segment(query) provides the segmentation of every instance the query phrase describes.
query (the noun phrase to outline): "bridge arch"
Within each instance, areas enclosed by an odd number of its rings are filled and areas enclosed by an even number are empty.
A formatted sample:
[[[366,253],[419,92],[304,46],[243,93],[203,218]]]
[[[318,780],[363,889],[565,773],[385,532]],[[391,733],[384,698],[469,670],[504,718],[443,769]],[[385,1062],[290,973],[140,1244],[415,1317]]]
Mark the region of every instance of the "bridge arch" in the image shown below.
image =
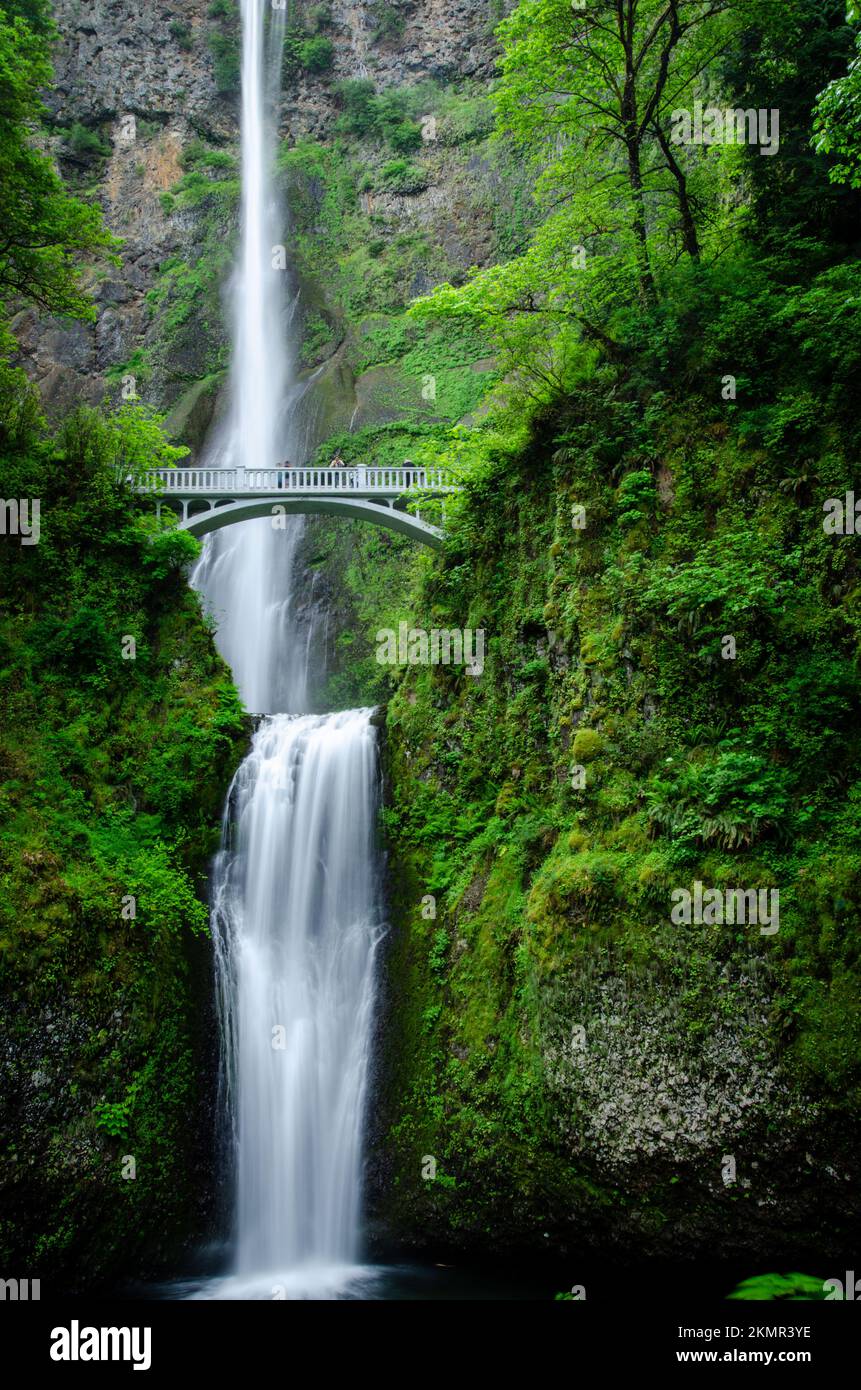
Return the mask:
[[[389,505],[358,499],[275,495],[264,498],[245,499],[214,505],[181,521],[178,527],[199,538],[236,523],[256,518],[298,514],[327,514],[367,522],[407,536],[432,548],[441,549],[444,543],[444,532],[418,517]]]
[[[410,497],[420,505],[428,497],[443,499],[446,495],[459,492],[461,484],[447,468],[408,464],[391,467],[354,466],[321,468],[310,466],[264,468],[181,467],[149,471],[136,483],[137,492],[154,498],[159,514],[164,504],[180,512],[179,528],[200,537],[245,520],[291,514],[326,514],[361,520],[410,537],[437,550],[444,544],[444,530],[422,519],[418,506],[414,515],[404,508]]]

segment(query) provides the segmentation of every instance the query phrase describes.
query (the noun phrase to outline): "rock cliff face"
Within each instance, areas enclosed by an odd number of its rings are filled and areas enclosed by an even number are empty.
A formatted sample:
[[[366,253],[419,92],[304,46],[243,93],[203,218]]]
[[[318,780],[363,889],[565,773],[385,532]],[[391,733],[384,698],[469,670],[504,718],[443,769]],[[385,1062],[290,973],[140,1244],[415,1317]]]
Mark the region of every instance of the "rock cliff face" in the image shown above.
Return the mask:
[[[54,52],[56,86],[45,96],[57,128],[55,151],[66,179],[102,202],[110,228],[124,239],[120,265],[92,269],[91,287],[99,313],[93,327],[45,322],[30,310],[14,323],[27,365],[52,413],[60,415],[81,400],[93,403],[122,388],[110,375],[154,339],[155,328],[146,298],[165,259],[188,250],[195,236],[190,219],[168,219],[159,200],[182,176],[181,153],[199,130],[223,141],[235,137],[234,105],[218,94],[206,37],[207,0],[181,5],[149,4],[142,0],[96,0],[91,5],[72,0],[56,0],[53,13],[61,35]],[[178,44],[170,28],[180,23],[190,32],[188,46]],[[68,133],[77,129],[88,133],[92,141],[69,142]],[[156,389],[155,400],[162,405],[163,392]]]
[[[216,90],[212,56],[206,45],[209,0],[190,0],[173,4],[133,0],[54,0],[54,16],[62,38],[55,52],[55,86],[49,103],[58,117],[93,125],[117,120],[121,114],[134,112],[143,117],[183,118],[228,135],[234,119]],[[178,29],[185,30],[187,37],[177,38]]]
[[[118,266],[93,267],[89,277],[99,316],[93,327],[42,320],[33,310],[20,314],[15,325],[25,364],[53,414],[60,415],[77,402],[136,394],[171,414],[171,425],[182,440],[199,446],[213,418],[227,360],[224,289],[237,228],[239,12],[234,4],[197,0],[172,4],[133,0],[55,0],[55,18],[61,34],[55,53],[56,86],[46,98],[55,124],[55,154],[68,181],[103,204],[109,226],[124,241]],[[336,3],[329,6],[292,5],[287,32],[324,34],[331,47],[330,65],[321,73],[285,68],[279,124],[284,145],[331,142],[343,110],[338,83],[363,79],[382,92],[430,82],[427,101],[446,92],[449,81],[482,80],[492,71],[495,12],[484,0],[462,0],[455,8],[430,0],[399,5]],[[446,272],[486,261],[493,246],[485,194],[483,209],[464,206],[464,186],[479,185],[490,195],[489,174],[483,163],[431,145],[425,186],[409,192],[362,192],[361,214],[391,241],[402,235],[425,234],[444,251],[439,267]],[[322,382],[318,435],[355,416],[354,373],[339,358]],[[343,315],[309,267],[303,267],[301,307],[307,321],[322,303],[344,338]],[[437,280],[428,266],[409,288],[419,294]]]

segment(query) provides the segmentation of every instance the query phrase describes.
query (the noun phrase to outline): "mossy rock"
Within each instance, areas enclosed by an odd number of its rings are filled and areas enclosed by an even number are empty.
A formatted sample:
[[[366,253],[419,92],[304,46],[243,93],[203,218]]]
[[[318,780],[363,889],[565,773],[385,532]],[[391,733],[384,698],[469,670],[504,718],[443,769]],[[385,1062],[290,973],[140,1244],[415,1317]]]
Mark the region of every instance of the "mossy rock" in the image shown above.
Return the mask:
[[[583,663],[589,665],[597,664],[600,658],[599,642],[600,640],[595,634],[587,634],[582,638],[580,648],[580,658]]]
[[[203,378],[193,383],[172,406],[165,422],[167,430],[173,437],[197,451],[202,445],[211,427],[219,406],[219,394],[224,374],[218,373]]]
[[[600,733],[592,729],[577,729],[572,746],[572,755],[577,762],[587,763],[598,757],[604,751],[605,741]]]

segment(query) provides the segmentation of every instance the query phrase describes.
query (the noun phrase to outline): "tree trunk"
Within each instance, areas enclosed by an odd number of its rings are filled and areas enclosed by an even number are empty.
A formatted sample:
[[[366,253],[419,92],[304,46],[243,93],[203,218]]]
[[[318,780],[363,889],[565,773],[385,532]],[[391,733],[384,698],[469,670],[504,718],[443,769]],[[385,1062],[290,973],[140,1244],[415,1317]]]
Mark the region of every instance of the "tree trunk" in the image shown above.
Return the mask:
[[[628,173],[634,201],[633,231],[635,236],[640,296],[643,303],[651,307],[656,301],[656,291],[650,261],[647,233],[646,211],[640,157],[640,145],[635,133],[626,139],[628,158]]]
[[[700,260],[700,250],[696,226],[688,194],[686,176],[674,156],[671,146],[658,122],[654,125],[655,133],[670,170],[676,182],[676,194],[680,213],[684,250],[693,259]]]

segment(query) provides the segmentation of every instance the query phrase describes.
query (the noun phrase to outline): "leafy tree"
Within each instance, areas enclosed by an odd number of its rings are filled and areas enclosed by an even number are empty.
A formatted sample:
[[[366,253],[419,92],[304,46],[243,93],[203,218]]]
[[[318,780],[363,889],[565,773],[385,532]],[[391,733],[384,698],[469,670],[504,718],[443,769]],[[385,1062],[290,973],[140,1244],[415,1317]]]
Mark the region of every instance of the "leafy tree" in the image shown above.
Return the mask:
[[[856,54],[845,77],[833,80],[818,97],[815,125],[815,146],[818,151],[835,156],[837,161],[829,171],[832,182],[849,184],[854,188],[861,188],[861,30],[856,37]],[[861,15],[856,5],[849,5],[849,17],[860,19]]]
[[[0,0],[0,13],[11,21],[17,18],[21,19],[36,33],[49,40],[56,37],[57,31],[53,21],[50,0]]]
[[[43,27],[45,7],[39,4],[21,4],[11,16],[6,5],[0,13],[0,301],[13,297],[31,301],[47,312],[92,320],[95,310],[80,287],[78,263],[83,256],[119,245],[104,227],[101,210],[69,195],[49,157],[37,147],[40,120],[46,113],[38,92],[52,81],[45,34],[36,32],[18,11],[25,11]]]
[[[544,218],[524,255],[478,274],[462,290],[444,286],[414,306],[415,316],[461,317],[492,337],[505,363],[536,383],[540,393],[556,390],[576,362],[583,366],[582,338],[613,360],[621,363],[629,354],[612,332],[612,319],[622,306],[633,303],[641,314],[651,312],[660,298],[660,276],[680,258],[698,265],[702,253],[700,224],[718,201],[718,161],[673,144],[671,114],[699,92],[703,74],[728,45],[736,24],[736,0],[597,0],[581,11],[564,0],[526,0],[497,28],[504,47],[496,105],[498,133],[538,170],[535,195]]]
[[[240,60],[241,50],[239,32],[239,11],[233,0],[213,0],[207,11],[209,18],[217,23],[207,36],[207,41],[213,61],[213,69],[218,91],[224,95],[231,95],[239,90],[240,82]]]
[[[163,419],[144,405],[127,401],[109,415],[84,405],[64,420],[60,435],[61,446],[68,461],[74,464],[76,475],[86,478],[112,468],[118,480],[130,476],[137,480],[145,470],[172,466],[189,453],[188,447],[170,444],[162,429]]]
[[[497,106],[503,128],[525,152],[537,156],[544,168],[538,183],[538,199],[549,209],[567,208],[567,224],[577,244],[611,247],[614,254],[633,258],[639,295],[646,304],[656,299],[650,232],[667,219],[662,209],[669,195],[677,204],[686,253],[700,254],[686,172],[670,143],[667,128],[669,112],[690,92],[700,71],[727,42],[728,27],[717,22],[731,9],[731,0],[600,0],[579,11],[562,0],[528,0],[498,27],[505,47]]]

